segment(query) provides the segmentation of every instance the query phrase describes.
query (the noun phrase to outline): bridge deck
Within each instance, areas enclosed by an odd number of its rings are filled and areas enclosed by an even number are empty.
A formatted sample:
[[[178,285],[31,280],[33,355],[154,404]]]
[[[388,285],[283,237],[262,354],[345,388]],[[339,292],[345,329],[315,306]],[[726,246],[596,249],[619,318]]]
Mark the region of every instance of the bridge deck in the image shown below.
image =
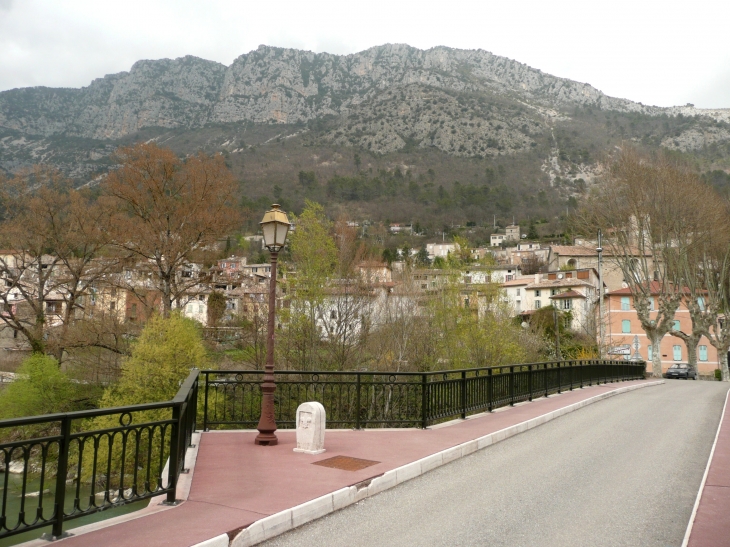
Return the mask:
[[[636,381],[588,387],[533,401],[427,430],[328,430],[325,437],[326,453],[315,456],[294,453],[295,432],[284,430],[277,432],[279,444],[273,447],[254,446],[255,431],[210,432],[202,435],[189,498],[177,507],[85,533],[75,535],[61,541],[65,547],[109,545],[136,547],[143,544],[149,547],[175,546],[188,547],[226,533],[233,538],[238,531],[261,519],[351,485],[357,484],[430,455],[618,389],[648,382]],[[380,462],[359,471],[341,470],[310,464],[339,454]]]

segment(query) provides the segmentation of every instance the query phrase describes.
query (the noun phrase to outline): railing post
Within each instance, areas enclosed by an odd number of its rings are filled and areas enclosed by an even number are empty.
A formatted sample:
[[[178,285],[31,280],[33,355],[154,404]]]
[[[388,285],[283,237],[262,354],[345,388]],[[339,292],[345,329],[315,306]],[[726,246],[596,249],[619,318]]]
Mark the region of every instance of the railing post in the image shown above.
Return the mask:
[[[561,373],[560,362],[558,362],[557,365],[557,372],[558,394],[562,393],[561,392]]]
[[[466,419],[467,396],[466,391],[467,387],[466,378],[466,371],[462,371],[461,374],[461,419]]]
[[[355,412],[356,416],[355,423],[355,429],[357,430],[361,429],[360,417],[361,409],[361,373],[357,371],[356,376],[356,393]]]
[[[173,422],[170,443],[170,452],[168,474],[168,487],[171,491],[168,491],[166,503],[173,505],[176,503],[176,491],[177,481],[179,474],[180,451],[181,417],[181,410],[182,404],[174,404],[172,408],[172,416]]]
[[[208,417],[208,402],[209,380],[209,372],[205,371],[205,382],[204,405],[203,427],[203,431],[208,431],[208,425],[207,427]]]
[[[583,383],[585,372],[585,362],[581,361],[579,365],[580,366],[579,373],[580,388],[582,389],[583,387]]]
[[[514,401],[515,395],[514,391],[515,385],[515,377],[514,366],[510,366],[509,368],[510,372],[510,406],[514,406]]]
[[[548,388],[548,363],[544,363],[544,388],[545,398],[549,397]]]
[[[193,392],[190,400],[188,404],[186,413],[188,415],[186,435],[186,441],[185,447],[192,447],[192,437],[197,425],[197,414],[198,388],[199,382],[196,381],[193,388]]]
[[[422,412],[422,428],[426,430],[428,423],[428,395],[427,391],[428,387],[427,382],[427,376],[424,372],[422,375]]]
[[[575,361],[571,361],[569,367],[570,386],[569,390],[571,391],[573,390],[574,378],[574,371]]]
[[[594,365],[592,359],[589,363],[588,368],[589,366],[589,383],[588,381],[589,386],[592,386],[593,373],[593,369]]]
[[[490,412],[494,411],[493,410],[493,399],[494,401],[493,393],[493,368],[488,368],[487,385],[488,410]]]
[[[532,365],[528,365],[528,387],[529,395],[528,393],[529,401],[533,401],[533,382]]]
[[[52,528],[52,536],[59,539],[63,534],[64,510],[64,505],[66,490],[66,483],[68,463],[68,454],[70,450],[71,420],[70,416],[65,416],[61,421],[61,434],[62,438],[59,441],[59,456],[57,466],[57,472],[54,505],[55,518]]]

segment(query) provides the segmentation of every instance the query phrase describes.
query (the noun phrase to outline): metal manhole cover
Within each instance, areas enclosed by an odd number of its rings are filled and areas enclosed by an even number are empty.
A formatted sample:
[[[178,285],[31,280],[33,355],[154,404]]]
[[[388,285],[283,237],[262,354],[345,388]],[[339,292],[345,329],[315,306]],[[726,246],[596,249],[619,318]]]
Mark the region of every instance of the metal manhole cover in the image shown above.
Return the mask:
[[[314,465],[318,465],[333,468],[350,471],[357,471],[382,462],[355,458],[346,456],[336,456],[321,461],[313,462]]]

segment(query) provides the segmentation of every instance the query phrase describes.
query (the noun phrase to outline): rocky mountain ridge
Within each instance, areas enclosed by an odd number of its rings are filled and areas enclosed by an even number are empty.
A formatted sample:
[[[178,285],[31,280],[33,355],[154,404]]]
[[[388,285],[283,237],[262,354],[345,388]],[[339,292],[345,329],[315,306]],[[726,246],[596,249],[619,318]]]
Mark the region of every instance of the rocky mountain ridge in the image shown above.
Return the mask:
[[[526,216],[553,221],[574,206],[602,169],[601,159],[628,141],[647,150],[665,149],[684,157],[716,186],[730,191],[730,110],[702,110],[690,106],[661,108],[610,97],[589,85],[549,75],[521,63],[480,50],[461,50],[439,47],[424,51],[398,44],[375,47],[353,55],[341,56],[263,46],[236,59],[230,66],[193,57],[136,62],[130,71],[106,76],[81,89],[26,88],[0,92],[0,175],[12,174],[41,163],[57,168],[80,184],[96,185],[114,165],[113,151],[119,146],[150,140],[184,155],[200,152],[223,154],[241,186],[241,205],[256,211],[275,201],[297,211],[308,198],[357,218],[429,223],[509,221]]]
[[[346,116],[377,100],[385,91],[404,88],[433,90],[447,94],[490,93],[514,98],[534,113],[544,115],[546,110],[576,106],[650,115],[699,116],[730,123],[730,110],[703,110],[691,106],[662,108],[610,97],[589,85],[549,75],[521,63],[480,50],[461,50],[439,47],[424,51],[402,44],[388,44],[345,56],[263,46],[237,58],[230,66],[189,56],[173,60],[139,61],[127,72],[105,76],[80,89],[64,89],[39,87],[10,90],[0,93],[0,127],[27,135],[48,136],[57,134],[99,140],[115,140],[149,127],[190,129],[210,124],[241,122],[299,124],[329,116]],[[519,135],[509,135],[519,148],[530,143]],[[383,137],[399,144],[395,135]],[[383,152],[391,151],[394,146],[385,146]]]

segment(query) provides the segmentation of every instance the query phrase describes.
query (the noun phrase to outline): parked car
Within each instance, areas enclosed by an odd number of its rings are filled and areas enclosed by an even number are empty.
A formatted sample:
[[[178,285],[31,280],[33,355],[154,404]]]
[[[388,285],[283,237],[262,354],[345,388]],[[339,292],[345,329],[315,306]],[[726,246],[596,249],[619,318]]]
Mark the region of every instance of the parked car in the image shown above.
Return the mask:
[[[687,379],[691,378],[696,381],[697,377],[697,372],[691,370],[688,364],[674,364],[669,367],[664,375],[665,378],[683,378]]]

